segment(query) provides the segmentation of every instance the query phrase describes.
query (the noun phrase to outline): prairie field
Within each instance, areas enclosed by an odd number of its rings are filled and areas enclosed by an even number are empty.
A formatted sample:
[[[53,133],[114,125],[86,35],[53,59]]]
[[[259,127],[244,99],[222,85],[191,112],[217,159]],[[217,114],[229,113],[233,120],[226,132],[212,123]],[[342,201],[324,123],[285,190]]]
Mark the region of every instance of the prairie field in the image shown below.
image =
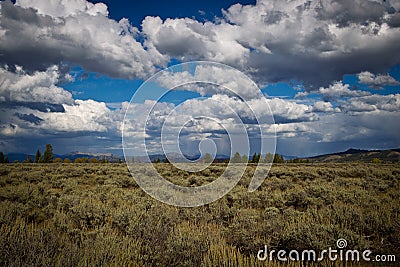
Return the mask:
[[[235,188],[222,198],[210,204],[194,208],[183,208],[166,205],[148,196],[136,183],[125,164],[60,164],[0,164],[0,266],[217,266],[399,266],[400,258],[400,164],[331,163],[323,164],[274,164],[261,187],[251,193],[246,190],[256,166],[249,164],[244,175]],[[324,260],[320,262],[281,261],[259,261],[256,254],[266,246],[271,250],[322,250],[336,247],[336,241],[343,237],[348,243],[347,248],[362,251],[370,248],[372,255],[394,255],[397,262],[349,262]],[[176,170],[171,164],[159,163],[155,167],[172,182],[187,186],[198,186],[212,181],[227,167],[222,164],[215,164],[196,174]]]

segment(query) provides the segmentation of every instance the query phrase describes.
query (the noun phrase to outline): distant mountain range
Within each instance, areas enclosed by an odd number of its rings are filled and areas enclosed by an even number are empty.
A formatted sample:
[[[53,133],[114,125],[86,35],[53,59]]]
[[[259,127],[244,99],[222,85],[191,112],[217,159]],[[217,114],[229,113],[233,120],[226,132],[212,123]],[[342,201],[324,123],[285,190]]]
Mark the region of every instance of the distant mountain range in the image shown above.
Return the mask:
[[[400,149],[378,150],[365,150],[355,149],[351,148],[343,152],[341,152],[310,157],[308,159],[313,162],[352,162],[356,161],[365,162],[370,162],[375,158],[380,160],[383,162],[400,162]]]
[[[64,155],[58,156],[61,158],[68,158],[72,160],[72,161],[76,159],[77,158],[84,158],[82,157],[91,158],[95,158],[99,160],[105,159],[106,160],[110,162],[117,162],[123,160],[123,157],[110,153],[91,153],[83,152],[75,151],[77,152],[72,152]],[[56,158],[56,157],[57,156],[53,157]]]
[[[372,160],[376,158],[383,162],[400,162],[400,149],[378,150],[367,150],[355,149],[351,148],[346,151],[309,157],[301,158],[303,159],[307,159],[311,162],[372,162]],[[167,156],[175,162],[184,162],[183,157],[176,153],[177,154],[172,153]],[[152,162],[160,158],[160,162],[166,160],[166,156],[162,154],[156,154],[148,156]],[[226,155],[218,155],[216,156],[216,160],[219,161],[229,160],[230,157]],[[134,157],[136,162],[144,162],[148,161],[147,157],[144,156],[140,157]],[[199,159],[200,155],[195,155],[191,156],[185,155],[186,159],[194,160]],[[294,156],[290,156],[282,155],[285,160],[298,158]]]
[[[307,159],[311,162],[352,162],[356,161],[363,162],[370,162],[374,159],[378,159],[383,162],[400,162],[400,149],[376,150],[364,150],[351,148],[345,151],[336,153],[326,154],[305,158],[301,159]],[[110,162],[115,162],[124,161],[124,157],[110,153],[92,153],[75,151],[67,154],[59,155],[55,154],[53,158],[59,158],[63,159],[68,158],[72,161],[78,158],[95,158],[99,160],[105,159]],[[22,153],[11,153],[7,154],[11,163],[17,159],[20,163],[29,157],[33,160],[35,159],[35,155],[24,154]],[[185,160],[179,153],[172,153],[167,156],[175,162],[184,162]],[[167,157],[163,154],[154,154],[149,156],[150,160],[153,161],[159,160],[164,161]],[[148,162],[148,158],[145,156],[135,156],[134,158],[135,162]],[[229,159],[229,155],[221,155],[217,154],[216,160],[221,162]],[[186,158],[190,160],[196,160],[200,158],[200,155],[185,155]],[[292,156],[283,156],[286,160],[296,158]]]
[[[200,159],[201,155],[200,154],[196,155],[186,155],[182,156],[181,154],[177,153],[170,153],[169,152],[168,157],[171,161],[179,163],[181,162],[185,162],[188,160],[194,161]],[[152,154],[154,155],[144,156],[134,156],[135,163],[136,162],[149,162],[149,159],[153,162],[159,159],[159,160],[163,162],[167,158],[166,155],[162,154]],[[215,158],[218,162],[219,161],[229,160],[231,158],[227,155],[219,154],[217,154]]]

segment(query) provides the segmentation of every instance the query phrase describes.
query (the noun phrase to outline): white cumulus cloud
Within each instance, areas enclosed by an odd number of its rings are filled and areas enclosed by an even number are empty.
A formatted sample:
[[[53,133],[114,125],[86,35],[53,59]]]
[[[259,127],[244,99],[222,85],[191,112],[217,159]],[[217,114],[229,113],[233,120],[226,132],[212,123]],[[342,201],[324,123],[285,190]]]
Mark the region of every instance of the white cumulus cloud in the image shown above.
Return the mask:
[[[327,86],[334,80],[340,80],[345,73],[358,73],[366,69],[370,71],[378,72],[400,63],[398,45],[400,41],[400,28],[391,24],[398,10],[398,6],[395,1],[378,2],[370,0],[344,1],[333,1],[329,0],[315,1],[300,0],[288,1],[273,1],[257,1],[256,5],[248,5],[236,4],[223,11],[224,17],[212,22],[201,22],[187,18],[161,20],[157,17],[147,17],[143,22],[143,33],[146,37],[146,42],[150,44],[162,54],[182,60],[214,60],[238,67],[252,75],[254,79],[261,83],[296,80],[303,81],[306,85]]]
[[[17,73],[8,70],[4,68],[0,68],[0,102],[34,102],[58,104],[69,103],[69,104],[73,103],[72,94],[60,87],[56,85],[60,79],[60,74],[58,66],[53,66],[44,71],[37,71],[32,74],[25,73],[22,68],[17,68]]]
[[[30,71],[41,69],[46,66],[63,62],[68,62],[82,66],[86,70],[108,75],[112,77],[135,78],[146,78],[155,71],[157,65],[166,65],[166,58],[153,49],[146,50],[136,39],[139,33],[137,28],[133,27],[127,19],[122,19],[118,22],[108,17],[107,7],[103,4],[93,4],[84,0],[72,0],[32,1],[20,0],[15,5],[8,1],[1,2],[0,39],[0,61],[9,65],[19,65]]]
[[[208,95],[219,94],[234,95],[244,99],[260,98],[262,95],[260,90],[256,84],[251,81],[248,77],[243,74],[239,75],[237,70],[225,65],[198,65],[195,67],[194,74],[188,71],[172,72],[165,72],[156,79],[158,83],[168,89],[187,90],[197,92],[203,96]]]
[[[380,74],[376,75],[368,71],[363,71],[365,72],[362,72],[357,75],[360,83],[369,85],[373,88],[383,88],[381,87],[386,85],[390,86],[393,86],[400,85],[400,82],[395,79],[391,76],[387,74],[388,75],[382,75]]]
[[[370,95],[370,93],[365,91],[358,90],[354,90],[350,89],[350,85],[348,84],[344,84],[341,82],[335,82],[334,84],[328,85],[330,86],[325,88],[321,87],[318,92],[318,93],[322,95],[324,99],[331,100],[335,100],[339,98],[346,97],[354,97],[365,96]]]

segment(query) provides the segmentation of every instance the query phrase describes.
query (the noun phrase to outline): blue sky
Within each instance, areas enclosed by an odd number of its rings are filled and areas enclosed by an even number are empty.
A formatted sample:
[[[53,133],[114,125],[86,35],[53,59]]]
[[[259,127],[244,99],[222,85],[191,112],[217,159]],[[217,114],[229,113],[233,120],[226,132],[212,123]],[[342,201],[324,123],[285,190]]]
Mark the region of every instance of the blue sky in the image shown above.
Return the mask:
[[[259,104],[260,96],[252,89],[229,76],[229,70],[216,70],[209,72],[181,69],[178,76],[164,77],[166,84],[154,84],[135,100],[135,113],[137,125],[146,120],[144,113],[150,104],[146,100],[154,99],[169,81],[184,82],[188,75],[210,79],[219,84],[240,88],[238,92],[259,108],[260,115],[269,107],[274,116],[277,142],[277,152],[285,155],[308,156],[345,150],[349,148],[375,149],[400,148],[399,130],[400,100],[400,4],[395,0],[317,1],[296,0],[289,2],[274,0],[244,1],[118,1],[16,0],[1,2],[0,39],[0,151],[31,153],[51,142],[56,153],[63,154],[73,151],[122,153],[121,135],[124,116],[131,98],[145,81],[166,67],[192,61],[207,61],[225,64],[243,73],[256,83],[266,99],[266,107]],[[218,127],[209,121],[197,121],[189,126],[179,119],[201,114],[220,119],[222,125],[231,118],[212,101],[216,100],[235,105],[239,116],[248,120],[244,122],[246,129],[252,129],[253,124],[239,102],[228,92],[209,85],[174,89],[160,100],[161,113],[151,122],[159,127],[172,110],[181,110],[186,115],[173,118],[192,134],[181,138],[187,153],[199,153],[199,140],[210,139],[216,142],[220,154],[229,154],[226,136]],[[161,139],[148,132],[148,141],[158,145]],[[251,154],[259,148],[257,139],[251,139]],[[139,145],[134,153],[141,154],[143,149]],[[270,125],[260,125],[268,131]],[[134,132],[139,136],[140,128]]]
[[[254,4],[257,2],[246,0],[242,1],[228,0],[215,1],[211,0],[200,1],[190,0],[179,0],[165,1],[155,0],[135,2],[129,1],[116,1],[108,0],[106,1],[90,1],[93,3],[97,3],[101,2],[107,4],[110,13],[110,17],[116,20],[120,20],[122,18],[129,18],[132,24],[139,28],[143,20],[147,16],[159,16],[164,20],[168,18],[186,18],[184,17],[194,18],[200,21],[211,21],[222,16],[221,9],[227,9],[232,5],[237,3],[246,4]]]

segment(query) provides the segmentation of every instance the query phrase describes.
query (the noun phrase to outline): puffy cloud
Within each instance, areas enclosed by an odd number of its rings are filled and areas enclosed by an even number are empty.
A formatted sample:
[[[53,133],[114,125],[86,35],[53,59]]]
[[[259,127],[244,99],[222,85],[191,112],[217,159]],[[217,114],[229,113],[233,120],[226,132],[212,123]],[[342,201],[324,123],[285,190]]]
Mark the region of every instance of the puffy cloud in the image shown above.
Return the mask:
[[[242,135],[245,128],[249,138],[260,138],[260,128],[268,135],[275,133],[273,127],[277,127],[280,136],[293,137],[306,132],[312,132],[305,123],[318,120],[318,116],[312,112],[312,107],[310,106],[276,98],[270,99],[253,99],[244,101],[232,96],[221,94],[215,94],[210,97],[190,99],[176,106],[174,104],[162,102],[157,104],[153,101],[147,101],[143,104],[131,103],[125,124],[126,135],[131,140],[138,140],[143,137],[147,138],[147,144],[149,151],[161,152],[161,143],[171,146],[171,143],[176,143],[179,135],[179,142],[183,142],[188,150],[196,151],[198,142],[205,138],[210,138],[216,142],[222,147],[225,142],[225,150],[229,141],[226,134],[230,133],[233,137]],[[148,121],[144,116],[150,112]],[[144,149],[136,146],[137,152]],[[132,142],[131,147],[135,147],[136,142]],[[163,133],[163,139],[161,142],[161,129]],[[149,112],[154,104],[154,110]],[[268,109],[267,103],[272,108]],[[258,121],[254,119],[256,114]],[[275,122],[272,118],[273,114]]]
[[[279,137],[288,138],[292,138],[300,136],[309,135],[313,133],[315,131],[308,124],[302,123],[290,123],[286,124],[279,124],[275,125],[275,128],[277,133]]]
[[[351,99],[351,100],[341,105],[341,106],[344,111],[351,112],[368,112],[375,111],[376,109],[376,107],[372,105],[367,104],[359,99]]]
[[[0,131],[1,135],[8,137],[12,136],[16,134],[18,130],[18,126],[10,123],[11,124],[1,124],[0,127]]]
[[[182,61],[199,60],[209,60],[227,63],[236,65],[245,62],[249,54],[249,48],[244,47],[237,39],[239,38],[238,31],[238,27],[230,24],[223,21],[219,24],[215,24],[211,22],[202,23],[189,18],[175,19],[167,19],[163,21],[158,17],[153,17],[147,16],[142,23],[143,32],[146,37],[147,44],[152,44],[161,54],[176,58]]]
[[[313,109],[314,112],[338,112],[342,111],[347,112],[359,112],[384,111],[400,111],[400,94],[392,94],[386,95],[372,94],[365,91],[355,90],[351,90],[349,84],[344,84],[341,82],[337,82],[326,88],[320,88],[318,92],[325,101],[315,101]],[[332,104],[328,101],[336,101],[338,107],[334,108]],[[368,74],[362,74],[366,76]]]
[[[296,93],[296,94],[294,98],[298,98],[301,99],[307,97],[309,94],[309,92],[300,92]]]
[[[317,121],[309,122],[305,124],[311,130],[296,134],[296,138],[279,138],[277,148],[279,153],[286,155],[306,155],[310,156],[320,154],[344,151],[349,148],[372,149],[389,149],[399,147],[398,133],[400,128],[398,121],[399,116],[398,112],[375,111],[366,113],[355,113],[350,115],[345,113],[334,113],[326,115]]]
[[[395,27],[390,23],[396,15],[399,7],[396,1],[365,1],[359,0],[350,2],[329,0],[317,1],[296,0],[290,1],[257,1],[257,5],[246,5],[236,4],[224,11],[224,17],[214,22],[201,23],[192,19],[168,19],[163,22],[160,18],[148,17],[143,21],[143,32],[148,40],[161,54],[184,60],[213,60],[226,63],[240,68],[250,74],[260,83],[297,80],[303,81],[305,85],[327,86],[334,80],[340,80],[344,74],[357,73],[363,70],[378,72],[387,71],[388,67],[399,64],[400,52],[397,47],[400,40],[400,29]]]
[[[226,11],[225,15],[228,20],[240,26],[243,39],[260,43],[251,47],[255,48],[250,57],[249,66],[257,70],[256,75],[266,77],[270,81],[275,81],[297,79],[307,84],[326,85],[333,80],[339,80],[343,74],[357,72],[363,68],[372,69],[381,69],[398,63],[398,59],[390,58],[394,55],[398,55],[395,43],[399,41],[400,35],[399,30],[388,27],[384,18],[389,18],[394,15],[388,13],[391,9],[384,4],[373,1],[354,1],[350,4],[345,1],[305,1],[300,0],[291,2],[283,1],[258,1],[256,6],[243,6],[239,4],[232,6]],[[270,53],[262,52],[267,47]],[[374,33],[373,27],[378,28]]]
[[[316,101],[313,106],[313,112],[340,112],[340,108],[334,108],[332,104],[329,102],[320,101]]]
[[[220,94],[233,95],[245,99],[260,98],[262,95],[260,90],[246,75],[239,75],[237,70],[225,65],[220,65],[214,64],[212,65],[199,65],[195,66],[194,74],[188,71],[174,72],[164,72],[161,76],[157,78],[157,82],[164,87],[169,89],[173,88],[179,90],[187,90],[197,92],[203,96],[207,95]]]
[[[400,94],[396,94],[384,95],[375,94],[373,95],[353,98],[341,105],[345,111],[356,112],[384,111],[391,112],[400,112]]]
[[[241,119],[242,123],[250,125],[257,122],[255,120],[255,116],[257,116],[260,123],[267,122],[272,124],[271,116],[273,115],[276,123],[282,123],[308,121],[318,120],[318,116],[310,111],[313,109],[309,106],[277,98],[269,99],[253,99],[246,102],[236,98],[225,95],[213,95],[212,97],[205,99],[198,99],[188,100],[179,106],[179,113],[176,114],[177,116],[181,114],[186,118],[203,116],[210,117],[216,117],[221,120],[229,123],[237,116]],[[270,109],[267,108],[269,104]]]
[[[86,135],[89,133],[101,133],[110,136],[116,136],[120,135],[120,128],[123,118],[123,109],[110,110],[105,103],[92,100],[76,100],[71,104],[62,104],[63,108],[63,112],[42,111],[23,106],[15,107],[11,109],[6,108],[2,108],[2,114],[0,124],[3,127],[10,128],[6,125],[12,124],[19,128],[12,133],[16,136],[29,136],[33,138],[43,135],[53,136],[58,135],[62,136],[63,134],[72,136],[77,135]]]
[[[1,9],[0,32],[0,62],[10,65],[19,65],[30,71],[42,69],[50,65],[62,62],[67,62],[80,65],[87,70],[101,73],[114,77],[135,78],[133,77],[145,78],[155,70],[155,65],[162,65],[166,63],[165,58],[161,57],[159,53],[153,49],[147,50],[135,39],[138,35],[138,30],[129,23],[126,18],[117,22],[107,17],[107,7],[103,4],[92,4],[83,0],[68,1],[64,0],[40,1],[32,1],[20,0],[14,5],[8,0],[0,3]]]
[[[33,0],[17,0],[15,4],[24,8],[32,8],[38,11],[39,14],[52,16],[53,17],[63,17],[72,16],[76,15],[80,13],[84,13],[95,16],[95,15],[100,14],[108,17],[108,9],[106,5],[102,3],[93,4],[84,0],[51,0],[47,1]]]
[[[0,139],[5,137],[16,138],[37,138],[44,135],[52,136],[59,135],[84,135],[88,133],[96,133],[105,134],[110,137],[120,135],[120,125],[123,119],[123,113],[124,107],[117,107],[111,110],[107,107],[105,103],[92,100],[74,100],[71,93],[57,85],[60,81],[71,77],[65,77],[57,66],[50,67],[44,71],[38,71],[31,73],[26,73],[23,68],[16,66],[14,73],[6,68],[0,68]]]
[[[41,129],[48,130],[55,132],[103,132],[107,131],[107,125],[111,125],[110,111],[103,102],[98,102],[91,100],[75,100],[74,105],[63,105],[66,112],[60,113],[47,113],[41,114],[41,118],[44,120],[41,124]]]
[[[356,0],[352,1],[340,0],[331,0],[322,2],[317,11],[319,18],[326,20],[331,20],[341,27],[346,27],[353,23],[358,24],[362,24],[368,21],[379,23],[381,23],[384,15],[387,13],[394,13],[394,8],[388,3],[381,3],[381,1],[372,1]]]
[[[370,93],[365,91],[355,90],[351,90],[349,84],[344,84],[341,82],[335,82],[335,83],[326,88],[322,88],[322,86],[317,93],[321,94],[324,100],[336,100],[343,97],[354,97],[365,96],[370,95]]]
[[[39,103],[62,104],[66,103],[69,104],[73,103],[72,94],[56,85],[61,78],[58,66],[53,66],[44,71],[37,71],[32,74],[25,73],[22,68],[17,67],[17,72],[12,72],[4,68],[0,68],[0,102],[18,102]]]
[[[391,76],[387,74],[388,75],[375,75],[368,71],[363,71],[365,72],[362,72],[357,75],[360,83],[369,85],[373,88],[377,88],[379,89],[386,85],[391,86],[393,86],[400,85],[400,82],[395,79]]]
[[[336,144],[346,144],[361,147],[371,147],[380,148],[384,147],[389,148],[397,147],[399,145],[397,136],[400,129],[399,123],[382,123],[386,121],[398,121],[399,114],[385,111],[374,111],[376,112],[360,113],[350,116],[342,113],[338,113],[326,116],[324,121],[317,122],[312,126],[315,131],[319,133],[321,137],[320,142]],[[374,143],[370,143],[372,139]]]
[[[304,104],[298,104],[298,103],[277,98],[267,100],[270,106],[275,119],[276,123],[287,123],[291,122],[312,121],[317,120],[318,116],[312,112],[312,107]]]
[[[147,100],[143,103],[131,103],[124,105],[123,110],[126,111],[126,114],[123,127],[125,136],[132,137],[150,137],[151,133],[159,134],[161,130],[162,124],[165,119],[175,106],[174,104],[162,102],[157,103],[156,101],[151,100]],[[145,129],[149,130],[149,134],[145,135],[147,134],[142,130]],[[149,114],[148,119],[145,115]]]
[[[278,142],[277,146],[278,152],[287,155],[314,155],[343,151],[351,147],[356,148],[383,149],[387,149],[394,148],[399,146],[398,133],[400,130],[400,124],[398,123],[399,112],[390,112],[382,110],[375,110],[371,112],[358,112],[349,114],[344,112],[332,113],[321,115],[319,120],[306,122],[277,125]],[[388,121],[394,123],[387,123]]]
[[[195,60],[210,60],[225,63],[240,68],[261,84],[273,82],[294,80],[303,81],[308,91],[323,86],[327,86],[334,80],[340,80],[344,74],[357,73],[367,70],[374,73],[384,72],[391,66],[399,64],[400,53],[397,47],[400,40],[400,28],[396,26],[399,8],[399,4],[395,1],[356,0],[351,2],[334,0],[310,1],[306,0],[280,1],[257,1],[256,5],[246,5],[236,4],[223,11],[223,18],[218,18],[213,22],[201,22],[188,18],[170,19],[162,20],[158,17],[146,17],[142,23],[142,33],[125,19],[118,22],[108,18],[107,6],[101,3],[93,4],[84,0],[63,0],[39,1],[18,0],[14,6],[10,1],[1,2],[0,41],[0,61],[10,65],[19,64],[30,70],[42,69],[50,64],[56,64],[62,61],[81,65],[85,69],[109,75],[113,77],[134,77],[145,78],[156,70],[156,66],[165,66],[172,57],[182,61]]]

